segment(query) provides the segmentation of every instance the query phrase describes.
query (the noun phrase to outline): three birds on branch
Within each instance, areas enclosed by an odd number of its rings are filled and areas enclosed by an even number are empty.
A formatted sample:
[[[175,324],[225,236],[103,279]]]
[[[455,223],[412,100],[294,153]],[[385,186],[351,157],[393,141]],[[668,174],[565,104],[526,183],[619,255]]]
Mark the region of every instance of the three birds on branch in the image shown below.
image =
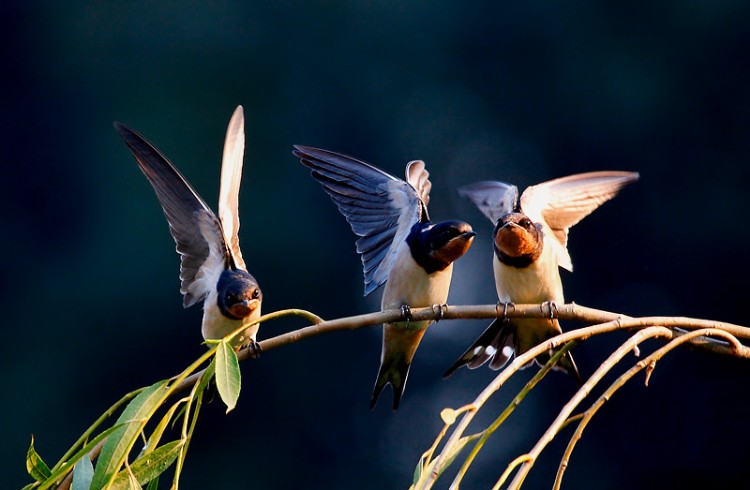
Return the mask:
[[[431,185],[424,161],[408,162],[404,181],[356,158],[321,149],[295,145],[293,153],[328,193],[357,236],[356,247],[363,264],[365,296],[384,284],[381,309],[402,309],[408,318],[409,308],[446,304],[452,276],[453,263],[468,251],[476,234],[468,223],[455,220],[432,222],[428,213]],[[219,339],[245,325],[249,327],[237,338],[235,348],[249,347],[252,356],[261,354],[257,338],[258,324],[249,325],[260,317],[262,294],[257,281],[247,270],[239,245],[238,199],[244,153],[244,119],[242,106],[238,106],[231,117],[225,141],[217,216],[168,159],[144,137],[119,122],[114,125],[157,194],[181,258],[180,277],[184,308],[204,300],[202,331],[203,339]],[[549,303],[551,313],[555,304],[565,303],[559,267],[572,271],[572,262],[567,249],[569,229],[640,176],[635,172],[600,171],[571,175],[528,187],[520,194],[514,185],[487,180],[459,188],[459,194],[471,200],[494,225],[492,265],[499,303]],[[495,320],[445,373],[446,377],[463,365],[474,369],[488,362],[491,369],[500,369],[513,357],[563,332],[553,313],[547,319],[519,318]],[[397,408],[402,397],[411,362],[430,321],[405,321],[384,324],[381,362],[370,404],[373,408],[387,383],[393,386],[393,409]],[[556,365],[580,382],[581,378],[569,352]],[[536,362],[543,363],[554,353],[550,352]]]

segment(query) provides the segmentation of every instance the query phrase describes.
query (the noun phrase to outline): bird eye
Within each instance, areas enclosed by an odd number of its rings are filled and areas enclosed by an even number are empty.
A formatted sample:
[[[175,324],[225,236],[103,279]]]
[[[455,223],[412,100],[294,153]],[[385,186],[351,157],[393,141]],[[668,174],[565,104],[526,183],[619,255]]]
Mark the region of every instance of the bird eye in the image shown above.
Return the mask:
[[[258,288],[255,288],[252,293],[252,297],[253,299],[257,299],[260,295],[260,292]]]
[[[528,229],[532,227],[533,225],[530,219],[526,218],[524,218],[521,222],[521,224],[523,227]]]

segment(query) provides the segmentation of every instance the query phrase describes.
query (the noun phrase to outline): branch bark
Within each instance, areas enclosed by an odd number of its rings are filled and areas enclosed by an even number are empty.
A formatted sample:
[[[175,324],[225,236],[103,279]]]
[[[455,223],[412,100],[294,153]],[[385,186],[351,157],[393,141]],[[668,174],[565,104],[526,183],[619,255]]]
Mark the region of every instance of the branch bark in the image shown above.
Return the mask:
[[[750,328],[722,322],[681,317],[659,317],[633,318],[620,314],[570,303],[556,306],[555,316],[561,320],[576,321],[597,324],[590,327],[575,329],[551,339],[515,359],[480,395],[474,403],[481,402],[475,409],[467,411],[446,445],[453,443],[461,436],[477,408],[515,372],[538,354],[572,340],[585,340],[593,335],[621,329],[641,329],[656,325],[670,328],[671,339],[687,333],[683,329],[718,329],[729,333],[734,337],[750,339]],[[391,322],[408,320],[399,309],[371,313],[325,321],[310,313],[299,310],[293,310],[299,315],[305,317],[314,324],[261,341],[260,345],[263,351],[269,351],[310,337],[341,330],[349,330]],[[547,304],[511,305],[507,308],[501,304],[491,305],[445,305],[411,309],[410,315],[411,321],[465,319],[524,318],[548,318],[551,312]],[[717,353],[750,359],[750,349],[737,341],[719,342],[702,336],[688,340],[690,346]],[[173,388],[174,395],[192,387],[205,371],[201,370],[186,378]],[[63,490],[69,488],[72,478],[72,471],[58,488]],[[103,445],[103,441],[88,454],[92,460],[97,457]],[[237,354],[240,362],[250,358],[249,350],[244,349]],[[261,317],[261,322],[269,321],[279,316],[280,311]],[[437,476],[437,471],[444,462],[441,452],[432,474]],[[435,478],[430,478],[422,488],[430,488]]]
[[[478,396],[471,405],[471,409],[466,411],[443,448],[428,478],[423,482],[419,489],[426,490],[431,488],[447,462],[451,447],[457,444],[477,411],[514,373],[540,354],[572,340],[584,341],[592,336],[617,330],[643,329],[655,326],[662,327],[658,332],[669,340],[684,335],[686,329],[718,329],[740,338],[750,339],[750,328],[721,322],[681,317],[658,317],[632,318],[570,304],[558,307],[559,313],[558,317],[563,319],[587,321],[591,318],[606,318],[610,315],[615,316],[610,321],[570,331],[557,336],[531,349],[522,355],[517,357],[507,366],[496,377]],[[713,351],[750,359],[750,348],[740,343],[735,339],[730,342],[720,342],[703,337],[697,347],[708,348]],[[540,305],[523,305],[515,308],[522,312],[509,312],[507,316],[511,317],[515,314],[537,316]]]

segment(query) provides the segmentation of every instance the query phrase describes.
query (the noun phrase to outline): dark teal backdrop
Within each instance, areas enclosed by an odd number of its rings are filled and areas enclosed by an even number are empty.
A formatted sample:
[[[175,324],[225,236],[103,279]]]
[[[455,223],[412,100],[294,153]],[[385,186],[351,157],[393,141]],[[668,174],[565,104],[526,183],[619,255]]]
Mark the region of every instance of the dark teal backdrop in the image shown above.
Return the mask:
[[[184,2],[4,2],[2,3],[0,121],[0,304],[2,308],[0,481],[10,489],[25,485],[24,454],[33,433],[40,453],[52,463],[98,415],[125,392],[175,374],[200,354],[200,307],[182,310],[175,248],[155,196],[111,124],[117,119],[145,134],[177,165],[210,204],[216,203],[224,129],[236,104],[245,105],[248,144],[241,200],[241,241],[248,266],[263,287],[265,312],[297,306],[330,318],[377,310],[380,292],[363,299],[361,266],[348,225],[290,151],[294,143],[349,153],[400,176],[408,160],[425,159],[433,181],[431,216],[468,220],[479,233],[472,250],[456,264],[451,304],[492,303],[491,224],[454,190],[477,179],[500,179],[524,186],[575,172],[604,169],[639,170],[642,180],[573,229],[569,245],[577,272],[563,275],[568,300],[632,315],[684,315],[748,324],[750,104],[750,4],[743,2],[654,2],[636,5],[598,2]],[[219,402],[206,406],[187,460],[181,488],[246,488],[407,489],[416,461],[438,433],[440,408],[467,404],[494,375],[489,370],[463,371],[444,382],[440,376],[487,322],[463,321],[433,325],[416,356],[400,411],[392,413],[388,391],[373,412],[367,408],[379,360],[380,328],[331,334],[273,351],[243,365],[243,386],[238,408],[227,416]],[[596,417],[572,457],[566,488],[747,488],[749,363],[682,350],[658,364],[647,389],[639,380],[623,390]],[[529,449],[576,387],[569,378],[554,372],[506,425],[469,474],[465,489],[489,488],[511,458]],[[627,334],[622,333],[578,347],[574,353],[586,377]],[[564,444],[550,447],[529,479],[528,488],[549,488]],[[278,321],[261,328],[261,339],[302,326],[300,321]],[[486,424],[522,383],[520,378],[493,402],[498,410],[480,417]]]

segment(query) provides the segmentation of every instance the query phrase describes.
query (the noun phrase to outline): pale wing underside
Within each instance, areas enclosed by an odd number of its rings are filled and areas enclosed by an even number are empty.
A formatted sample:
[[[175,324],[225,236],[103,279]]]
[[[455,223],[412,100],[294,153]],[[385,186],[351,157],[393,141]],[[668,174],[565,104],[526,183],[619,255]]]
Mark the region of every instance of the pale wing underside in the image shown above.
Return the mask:
[[[242,173],[245,142],[244,121],[243,109],[241,105],[235,110],[230,120],[227,130],[223,154],[218,211],[219,218],[222,225],[225,240],[228,246],[236,267],[247,270],[239,247],[238,231],[240,225],[238,211],[238,199]]]
[[[426,169],[424,161],[419,160],[408,162],[405,172],[406,180],[416,191],[419,198],[423,204],[423,212],[427,214],[427,207],[429,203],[431,187],[431,183],[429,180],[429,173]],[[424,219],[428,220],[429,219],[426,215]]]
[[[572,264],[567,249],[568,230],[605,202],[615,197],[624,186],[636,181],[639,177],[638,173],[617,171],[600,171],[577,174],[556,179],[533,186],[528,187],[521,196],[520,205],[522,212],[534,221],[542,224],[546,232],[551,233],[557,239],[553,241],[558,257],[558,262],[561,267],[572,271]]]
[[[518,190],[515,186],[501,182],[493,181],[482,181],[461,187],[457,190],[461,196],[469,199],[478,207],[481,212],[491,220],[494,225],[499,219],[506,214],[514,211],[518,197]]]
[[[414,187],[406,182],[382,171],[369,164],[353,158],[326,150],[295,145],[294,155],[301,159],[302,164],[310,168],[312,177],[322,184],[325,191],[329,194],[349,223],[354,233],[360,237],[355,244],[362,260],[366,295],[384,283],[392,265],[398,244],[404,241],[411,227],[419,221],[422,212],[426,213],[426,206],[420,199]],[[430,185],[422,163],[421,171],[417,163],[407,168],[408,178],[413,178],[423,193],[428,196]]]
[[[218,218],[178,171],[157,149],[138,133],[117,122],[115,127],[133,154],[140,168],[151,184],[157,196],[169,225],[170,231],[176,243],[176,248],[181,257],[180,277],[181,281],[180,291],[184,296],[183,306],[188,307],[204,298],[209,292],[208,287],[200,278],[215,275],[214,269],[221,266],[226,248]]]

